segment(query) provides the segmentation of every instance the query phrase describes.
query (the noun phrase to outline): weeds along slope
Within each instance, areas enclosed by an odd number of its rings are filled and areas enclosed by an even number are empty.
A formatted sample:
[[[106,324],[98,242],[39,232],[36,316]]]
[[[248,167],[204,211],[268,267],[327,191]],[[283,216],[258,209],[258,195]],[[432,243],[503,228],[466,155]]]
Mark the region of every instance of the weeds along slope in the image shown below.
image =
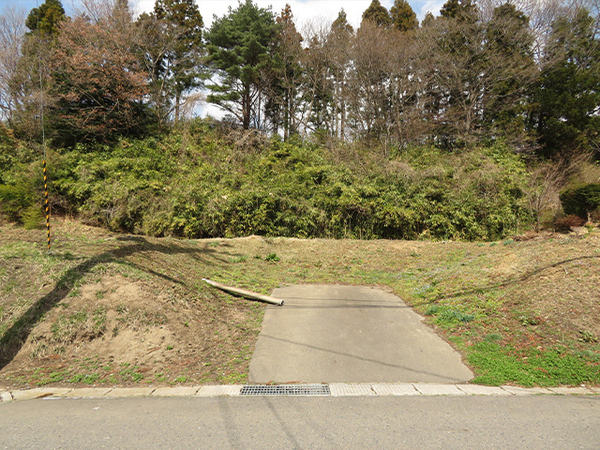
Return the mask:
[[[120,231],[150,236],[176,236],[189,238],[236,237],[257,234],[268,236],[375,239],[414,239],[418,238],[484,240],[501,239],[529,226],[533,222],[526,198],[528,176],[524,161],[508,148],[500,145],[446,151],[427,146],[398,150],[385,157],[378,150],[343,146],[332,149],[294,139],[284,143],[277,138],[269,139],[257,132],[225,131],[206,121],[197,120],[180,131],[157,138],[138,140],[123,139],[114,146],[85,145],[59,150],[49,156],[50,185],[53,211],[77,215],[89,223]],[[35,190],[39,162],[23,148],[20,155],[15,157],[0,188],[4,213],[11,219],[36,225],[34,199],[41,194]]]
[[[267,294],[279,285],[322,283],[368,285],[390,289],[424,316],[426,322],[458,349],[478,376],[474,381],[486,384],[553,385],[600,384],[600,237],[597,231],[583,235],[531,235],[491,242],[302,239],[255,237],[232,239],[182,240],[117,234],[71,221],[57,222],[53,254],[46,254],[44,230],[27,230],[9,225],[0,227],[0,385],[14,386],[56,384],[159,385],[245,382],[250,359],[260,327],[264,305],[230,297],[203,284],[202,277]]]

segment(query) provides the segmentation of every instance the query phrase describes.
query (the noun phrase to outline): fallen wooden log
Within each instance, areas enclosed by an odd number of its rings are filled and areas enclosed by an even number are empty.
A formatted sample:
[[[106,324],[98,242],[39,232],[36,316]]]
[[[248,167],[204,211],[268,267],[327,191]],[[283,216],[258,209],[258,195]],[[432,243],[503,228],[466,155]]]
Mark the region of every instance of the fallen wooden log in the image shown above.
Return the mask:
[[[203,278],[202,280],[208,284],[216,288],[224,291],[230,293],[254,300],[258,300],[279,306],[282,306],[284,302],[283,300],[260,294],[250,291],[225,285],[208,279]]]

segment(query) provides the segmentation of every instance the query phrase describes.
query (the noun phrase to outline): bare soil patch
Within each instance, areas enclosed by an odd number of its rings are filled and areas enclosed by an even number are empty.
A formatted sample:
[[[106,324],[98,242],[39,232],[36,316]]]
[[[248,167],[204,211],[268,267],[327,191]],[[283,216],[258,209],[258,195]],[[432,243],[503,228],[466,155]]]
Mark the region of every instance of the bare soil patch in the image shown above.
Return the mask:
[[[425,317],[425,321],[466,356],[473,345],[492,336],[498,342],[516,349],[559,347],[586,356],[594,368],[600,359],[600,233],[596,231],[576,235],[534,234],[498,242],[365,241],[313,239],[309,240],[259,237],[203,240],[160,239],[115,234],[68,220],[54,220],[52,253],[46,251],[44,230],[27,231],[12,225],[0,226],[0,387],[21,387],[41,385],[159,385],[245,382],[265,306],[214,290],[200,280],[206,278],[269,295],[275,287],[296,284],[343,284],[377,286],[395,293]]]

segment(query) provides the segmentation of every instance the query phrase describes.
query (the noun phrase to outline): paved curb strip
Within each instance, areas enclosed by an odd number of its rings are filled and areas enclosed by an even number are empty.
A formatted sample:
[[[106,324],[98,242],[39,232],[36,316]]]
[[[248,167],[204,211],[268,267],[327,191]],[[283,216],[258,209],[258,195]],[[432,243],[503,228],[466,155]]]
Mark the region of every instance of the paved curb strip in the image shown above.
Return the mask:
[[[200,389],[199,385],[198,387],[174,387],[172,388],[168,387],[158,388],[152,393],[151,397],[191,397],[195,396]]]
[[[19,390],[10,392],[14,400],[27,400],[45,398],[58,398],[63,397],[69,394],[74,389],[68,388],[35,388],[37,389],[23,390]]]
[[[453,396],[458,395],[468,395],[462,391],[455,385],[443,385],[435,384],[437,385],[421,384],[415,384],[415,389],[422,394],[427,396],[440,395],[449,395]]]
[[[344,396],[368,396],[375,395],[375,393],[371,386],[372,385],[357,384],[331,383],[329,386],[330,388],[331,396],[335,397]]]
[[[516,396],[539,395],[600,395],[600,388],[577,387],[525,388],[510,386],[493,387],[468,384],[449,385],[435,384],[360,384],[332,383],[329,386],[331,397],[358,396],[470,396],[474,395],[485,396]],[[41,399],[74,398],[118,398],[141,397],[227,397],[240,396],[243,385],[213,385],[215,386],[141,388],[37,388],[25,390],[0,391],[0,403],[15,401]]]
[[[104,395],[104,397],[111,398],[134,397],[149,397],[157,388],[117,388],[119,389],[114,389]]]
[[[104,396],[113,390],[112,388],[83,388],[79,389],[75,389],[63,396],[69,398],[99,398]]]
[[[503,388],[509,392],[514,395],[525,395],[546,394],[554,394],[553,392],[545,388],[524,388],[509,386],[503,386]]]
[[[458,389],[459,389],[469,395],[475,395],[498,396],[509,396],[513,394],[504,389],[500,387],[487,386],[473,385],[457,385]]]
[[[585,395],[590,393],[590,390],[584,387],[575,387],[571,388],[559,387],[552,387],[554,388],[549,388],[547,389],[556,394],[564,395],[581,394]]]
[[[197,392],[196,396],[203,397],[228,396],[239,396],[243,385],[234,385],[230,386],[226,385],[218,385],[216,386],[204,386]]]
[[[376,395],[383,396],[407,396],[422,395],[415,388],[412,384],[402,384],[398,385],[382,384],[373,384],[372,388]]]

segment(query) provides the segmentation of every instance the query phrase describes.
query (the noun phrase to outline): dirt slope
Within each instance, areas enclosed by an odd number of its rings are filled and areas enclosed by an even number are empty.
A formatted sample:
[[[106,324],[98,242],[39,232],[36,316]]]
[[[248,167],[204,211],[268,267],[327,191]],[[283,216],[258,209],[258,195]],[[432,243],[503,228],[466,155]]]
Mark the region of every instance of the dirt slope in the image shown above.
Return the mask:
[[[583,231],[580,235],[529,235],[492,243],[270,239],[259,237],[189,241],[118,235],[67,220],[54,220],[52,253],[45,251],[45,230],[27,231],[8,224],[0,227],[0,388],[51,384],[92,385],[242,383],[247,379],[248,365],[260,328],[264,305],[232,297],[203,284],[202,277],[267,294],[276,287],[294,284],[348,284],[377,286],[390,290],[414,307],[438,333],[466,355],[472,345],[491,337],[514,349],[559,347],[588,356],[590,365],[600,361],[600,233]]]

